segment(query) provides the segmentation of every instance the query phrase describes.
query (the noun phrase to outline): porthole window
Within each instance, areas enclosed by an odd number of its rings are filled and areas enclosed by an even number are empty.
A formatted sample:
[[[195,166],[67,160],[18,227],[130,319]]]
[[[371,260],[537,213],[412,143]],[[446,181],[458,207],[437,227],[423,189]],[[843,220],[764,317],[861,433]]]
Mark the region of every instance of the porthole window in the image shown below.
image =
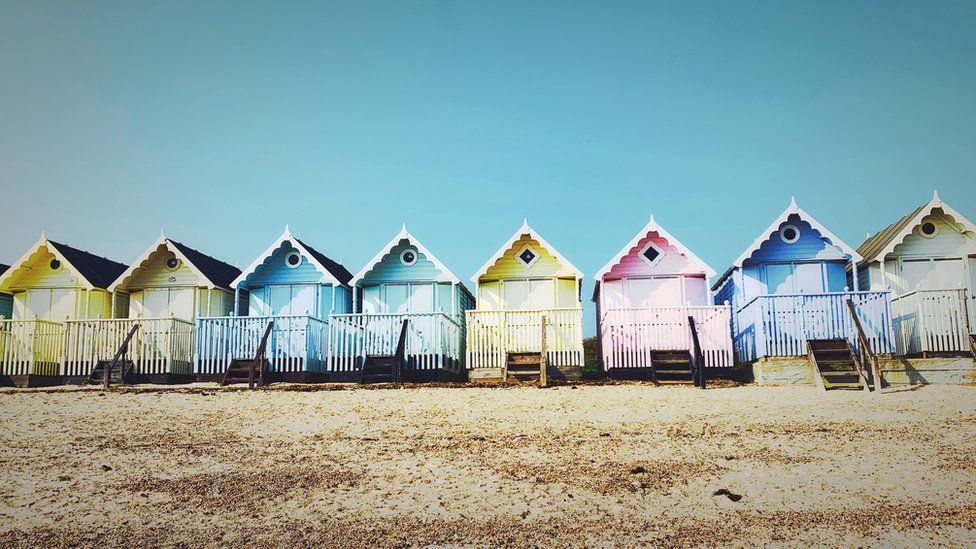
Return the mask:
[[[930,221],[926,221],[921,224],[919,228],[919,233],[924,237],[929,238],[933,238],[939,234],[939,227],[934,222]]]
[[[783,242],[790,244],[796,243],[800,238],[800,232],[798,228],[794,225],[784,225],[780,230],[780,236]]]
[[[301,254],[297,251],[293,251],[286,254],[285,261],[286,265],[290,268],[296,268],[302,265],[303,260]]]
[[[400,255],[400,259],[401,263],[405,266],[410,266],[415,265],[418,259],[418,256],[416,251],[412,249],[407,249],[402,251]]]
[[[518,260],[523,266],[527,268],[532,266],[539,258],[539,254],[529,246],[525,245],[519,252],[516,256]]]
[[[50,269],[54,271],[59,271],[62,265],[61,262],[57,259],[52,259],[49,264]]]
[[[181,261],[175,257],[171,257],[166,260],[166,268],[171,271],[177,270],[181,265]]]

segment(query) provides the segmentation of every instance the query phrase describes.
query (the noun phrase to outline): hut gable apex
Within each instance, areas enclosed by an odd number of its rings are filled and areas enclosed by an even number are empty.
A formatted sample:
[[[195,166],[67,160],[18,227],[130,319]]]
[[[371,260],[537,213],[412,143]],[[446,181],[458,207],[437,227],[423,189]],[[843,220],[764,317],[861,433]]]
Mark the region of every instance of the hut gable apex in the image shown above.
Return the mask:
[[[439,282],[449,282],[453,284],[461,284],[460,279],[452,272],[418,240],[408,232],[405,223],[400,232],[390,241],[354,275],[349,284],[353,286],[358,284],[392,252],[402,241],[406,241],[417,249],[417,251],[430,261],[439,272],[434,281]]]
[[[151,257],[162,247],[172,253],[196,275],[200,284],[211,289],[230,289],[230,281],[240,274],[240,270],[228,264],[206,255],[181,243],[170,239],[162,232],[157,240],[122,273],[109,288],[109,290],[123,289],[138,275],[137,271],[146,267]]]
[[[686,257],[691,264],[707,277],[713,277],[716,273],[712,268],[655,221],[652,215],[649,221],[627,244],[594,275],[594,279],[599,282],[626,258],[631,256],[638,258],[648,244],[657,247],[653,242],[655,235],[666,242],[669,247],[673,247],[680,255]],[[646,240],[647,244],[642,245]]]
[[[0,277],[0,291],[7,291],[19,276],[29,272],[34,262],[45,252],[50,254],[75,276],[80,286],[85,289],[105,289],[120,273],[126,269],[125,265],[67,245],[51,241],[42,233],[40,237],[28,250],[24,255],[15,262]]]
[[[807,223],[820,234],[820,238],[839,249],[854,261],[861,261],[861,256],[846,243],[835,235],[805,211],[797,205],[795,199],[791,199],[789,207],[759,235],[749,247],[733,262],[732,269],[739,268],[770,239],[771,235],[779,231],[780,226],[792,216],[796,216],[801,220]]]
[[[881,259],[894,252],[896,247],[912,234],[925,218],[932,215],[933,211],[938,209],[953,220],[961,233],[968,233],[971,238],[976,238],[976,224],[955,210],[941,199],[937,191],[935,191],[931,200],[878,233],[868,238],[859,246],[858,251],[862,256],[861,263],[868,264]]]
[[[562,266],[567,271],[573,275],[578,280],[583,278],[582,272],[564,257],[551,245],[533,229],[528,225],[527,220],[523,220],[523,224],[485,263],[470,279],[476,283],[508,252],[524,237],[536,242]],[[517,249],[515,253],[519,253]]]
[[[287,225],[284,232],[246,269],[231,283],[231,287],[237,287],[244,283],[252,275],[284,244],[288,244],[299,251],[309,262],[321,276],[320,283],[338,286],[347,285],[352,276],[342,265],[330,259],[292,235]]]

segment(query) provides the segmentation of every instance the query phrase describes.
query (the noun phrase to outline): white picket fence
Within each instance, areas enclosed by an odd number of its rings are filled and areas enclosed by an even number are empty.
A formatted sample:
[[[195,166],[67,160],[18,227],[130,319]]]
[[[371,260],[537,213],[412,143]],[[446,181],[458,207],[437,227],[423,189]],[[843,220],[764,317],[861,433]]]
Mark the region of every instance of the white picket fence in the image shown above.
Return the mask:
[[[192,322],[172,317],[157,317],[153,318],[72,320],[65,321],[64,375],[76,377],[89,375],[99,361],[111,361],[135,324],[139,326],[129,343],[124,359],[133,362],[133,373],[148,375],[165,374],[192,375],[195,340],[195,326]]]
[[[969,293],[963,289],[950,290],[920,290],[911,292],[892,299],[892,312],[898,353],[908,355],[937,352],[954,353],[969,351],[969,335],[972,331],[967,305]]]
[[[847,338],[853,345],[857,344],[856,329],[846,304],[850,298],[856,307],[860,321],[875,354],[893,354],[895,350],[892,323],[890,293],[886,291],[874,292],[845,292],[759,296],[740,308],[734,315],[733,341],[738,362],[747,362],[762,357],[777,357],[800,356],[807,354],[806,343],[807,339],[832,339]]]
[[[650,366],[652,350],[692,350],[693,346],[688,318],[694,319],[706,367],[713,368],[733,366],[733,350],[730,330],[731,310],[730,306],[678,306],[674,307],[631,308],[612,308],[602,312],[599,324],[602,360],[605,370],[623,368],[641,368]]]
[[[10,376],[19,375],[44,375],[55,376],[60,375],[63,339],[63,323],[43,320],[10,320],[0,319],[0,373]]]
[[[546,339],[547,357],[549,364],[556,366],[583,366],[582,329],[582,308],[559,308],[554,309],[519,310],[467,310],[466,315],[467,323],[466,352],[468,369],[489,368],[500,368],[505,366],[508,352],[541,352],[542,336],[542,316],[546,317]]]
[[[197,347],[195,371],[197,375],[219,375],[224,373],[229,363],[235,359],[253,358],[269,322],[274,324],[267,343],[265,355],[269,363],[269,371],[285,373],[300,372],[326,372],[329,354],[328,343],[328,321],[307,315],[289,315],[285,316],[245,316],[201,317],[197,319]]]
[[[332,355],[331,372],[356,372],[362,358],[368,355],[391,355],[395,353],[403,322],[407,321],[408,328],[405,343],[405,356],[411,368],[418,370],[444,369],[458,371],[463,368],[463,327],[457,320],[442,312],[395,314],[339,314],[329,316],[329,347]]]

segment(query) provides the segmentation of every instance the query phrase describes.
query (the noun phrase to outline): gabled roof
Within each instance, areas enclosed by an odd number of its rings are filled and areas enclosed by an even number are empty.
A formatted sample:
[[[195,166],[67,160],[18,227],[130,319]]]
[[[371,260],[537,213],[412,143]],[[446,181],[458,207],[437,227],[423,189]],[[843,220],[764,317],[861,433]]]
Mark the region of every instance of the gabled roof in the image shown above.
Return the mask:
[[[811,225],[813,229],[820,233],[821,238],[828,240],[831,244],[838,247],[854,261],[861,261],[861,257],[855,250],[825,227],[809,214],[797,205],[795,198],[791,198],[791,202],[787,209],[761,233],[753,242],[732,264],[713,285],[712,289],[715,290],[720,287],[732,272],[737,268],[741,268],[744,262],[751,257],[772,234],[777,231],[780,225],[788,220],[791,215],[796,215]]]
[[[708,277],[714,277],[716,273],[713,269],[685,246],[665,229],[656,223],[652,214],[647,224],[631,239],[631,241],[624,247],[594,275],[594,279],[601,282],[603,277],[626,256],[630,253],[630,250],[637,246],[649,233],[654,232],[664,239],[678,250],[680,254],[685,256],[694,263],[699,266]]]
[[[411,234],[407,230],[405,223],[400,232],[389,242],[359,271],[354,275],[350,282],[351,285],[355,285],[367,275],[376,265],[380,263],[387,254],[403,240],[407,240],[436,267],[441,273],[437,280],[440,282],[450,282],[456,284],[461,284],[460,279],[456,276],[442,263],[420,242]]]
[[[232,265],[225,263],[176,241],[167,238],[162,232],[155,242],[139,257],[132,263],[128,269],[115,279],[109,289],[113,291],[119,286],[124,284],[135,272],[160,246],[165,246],[189,267],[206,280],[211,288],[231,289],[230,283],[240,274],[240,270]]]
[[[290,230],[287,226],[281,236],[274,242],[246,269],[235,279],[231,283],[231,287],[237,287],[242,283],[262,265],[264,260],[268,257],[284,243],[288,242],[295,248],[308,257],[310,262],[323,276],[324,280],[336,285],[347,285],[352,278],[352,274],[344,267],[303,242],[291,234]]]
[[[0,265],[0,275],[1,275],[9,269],[11,267],[9,265],[1,264]]]
[[[72,270],[89,289],[106,289],[126,269],[125,265],[64,244],[51,241],[42,233],[38,241],[0,277],[0,288],[5,287],[11,277],[42,247],[47,248],[63,265]]]
[[[522,225],[486,262],[470,279],[477,284],[478,279],[485,274],[504,253],[514,245],[523,235],[527,235],[545,248],[553,255],[560,264],[574,273],[577,279],[582,279],[583,275],[581,271],[566,259],[552,246],[528,225],[526,218]]]
[[[926,204],[916,209],[880,232],[866,239],[857,249],[858,253],[862,256],[861,263],[867,264],[880,259],[893,252],[895,247],[903,242],[906,237],[913,232],[923,219],[936,209],[941,209],[967,231],[976,232],[976,225],[943,202],[935,190],[931,200]]]

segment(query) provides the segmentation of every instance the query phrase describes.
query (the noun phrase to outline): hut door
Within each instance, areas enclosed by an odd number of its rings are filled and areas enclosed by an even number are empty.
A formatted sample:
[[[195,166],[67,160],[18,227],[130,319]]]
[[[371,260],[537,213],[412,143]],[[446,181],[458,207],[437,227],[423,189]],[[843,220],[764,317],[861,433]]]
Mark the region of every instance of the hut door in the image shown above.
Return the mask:
[[[194,318],[193,310],[194,294],[195,289],[189,288],[172,288],[169,293],[169,305],[167,313],[173,317],[189,320]]]

